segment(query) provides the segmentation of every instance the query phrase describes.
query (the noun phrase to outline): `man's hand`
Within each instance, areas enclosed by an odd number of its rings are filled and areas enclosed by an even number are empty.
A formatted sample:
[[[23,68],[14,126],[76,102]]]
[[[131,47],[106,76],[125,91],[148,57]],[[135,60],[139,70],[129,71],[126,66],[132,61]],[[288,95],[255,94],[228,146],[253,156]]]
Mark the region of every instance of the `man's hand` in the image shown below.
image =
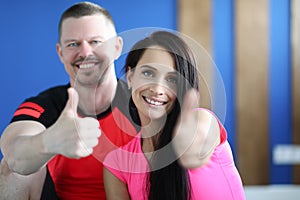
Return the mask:
[[[79,158],[89,156],[93,152],[93,148],[98,144],[98,138],[101,134],[99,127],[99,122],[95,119],[91,117],[86,117],[82,118],[78,117],[77,110],[79,99],[77,91],[73,88],[69,88],[68,91],[69,98],[67,103],[63,111],[57,121],[50,127],[44,132],[43,144],[45,153],[56,154],[60,154],[70,158]]]
[[[173,142],[173,146],[176,153],[179,158],[180,163],[187,168],[192,168],[199,167],[206,163],[210,157],[213,152],[214,148],[219,144],[220,138],[218,123],[215,117],[208,110],[199,108],[199,96],[196,90],[192,90],[186,93],[182,107],[181,114],[176,125],[174,135]]]

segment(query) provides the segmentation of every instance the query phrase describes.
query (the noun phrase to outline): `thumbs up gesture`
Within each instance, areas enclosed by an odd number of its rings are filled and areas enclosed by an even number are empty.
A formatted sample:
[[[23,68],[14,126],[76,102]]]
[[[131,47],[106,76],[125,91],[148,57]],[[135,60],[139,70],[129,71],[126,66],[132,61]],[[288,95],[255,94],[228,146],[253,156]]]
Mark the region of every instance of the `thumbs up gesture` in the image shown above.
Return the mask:
[[[173,134],[173,147],[176,153],[179,158],[179,162],[186,168],[194,168],[199,167],[206,163],[212,154],[215,147],[219,144],[220,140],[220,131],[216,117],[209,111],[205,109],[198,108],[199,98],[197,91],[193,90],[188,91],[184,99],[182,107],[181,115],[178,120]]]
[[[45,130],[44,134],[43,143],[45,152],[53,155],[60,154],[70,158],[78,158],[85,157],[89,155],[93,152],[93,148],[98,144],[98,138],[101,134],[99,127],[99,122],[95,119],[91,117],[86,117],[82,118],[78,117],[77,112],[79,97],[77,91],[73,88],[68,88],[68,94],[69,98],[64,109],[56,122],[52,126]]]

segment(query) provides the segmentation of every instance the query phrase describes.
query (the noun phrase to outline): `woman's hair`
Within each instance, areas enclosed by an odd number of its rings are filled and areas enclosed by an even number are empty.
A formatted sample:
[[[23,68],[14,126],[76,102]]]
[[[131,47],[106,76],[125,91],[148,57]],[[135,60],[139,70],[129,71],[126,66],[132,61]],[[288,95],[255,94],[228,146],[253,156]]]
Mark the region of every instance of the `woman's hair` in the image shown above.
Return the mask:
[[[129,70],[134,70],[138,62],[146,50],[150,48],[159,46],[167,50],[174,59],[176,68],[179,74],[178,78],[177,99],[172,110],[168,115],[164,126],[157,142],[154,146],[155,150],[161,149],[167,145],[172,141],[172,135],[177,119],[180,114],[180,103],[182,103],[184,96],[188,89],[193,88],[197,90],[199,89],[199,79],[194,59],[190,50],[185,42],[178,36],[170,32],[164,31],[156,31],[149,36],[135,44],[131,49],[126,59],[125,67],[126,72]],[[174,150],[170,148],[167,154],[159,153],[154,153],[151,162],[151,170],[147,187],[149,195],[149,200],[175,200],[190,199],[190,185],[189,176],[186,169],[184,168],[178,163]],[[165,156],[174,158],[170,164],[164,167],[159,167],[166,157]],[[135,110],[130,114],[137,115],[136,108],[131,98],[130,103],[130,110]],[[132,117],[137,119],[136,122],[139,123],[138,117],[132,115]]]

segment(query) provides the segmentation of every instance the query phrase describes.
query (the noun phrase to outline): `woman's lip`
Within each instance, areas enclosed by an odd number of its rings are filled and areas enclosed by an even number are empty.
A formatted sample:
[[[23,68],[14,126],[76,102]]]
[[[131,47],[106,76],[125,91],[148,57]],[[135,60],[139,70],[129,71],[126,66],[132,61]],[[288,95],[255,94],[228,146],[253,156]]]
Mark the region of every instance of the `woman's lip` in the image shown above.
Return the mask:
[[[166,104],[166,102],[161,100],[151,98],[143,96],[143,99],[149,104],[157,106],[161,106]]]

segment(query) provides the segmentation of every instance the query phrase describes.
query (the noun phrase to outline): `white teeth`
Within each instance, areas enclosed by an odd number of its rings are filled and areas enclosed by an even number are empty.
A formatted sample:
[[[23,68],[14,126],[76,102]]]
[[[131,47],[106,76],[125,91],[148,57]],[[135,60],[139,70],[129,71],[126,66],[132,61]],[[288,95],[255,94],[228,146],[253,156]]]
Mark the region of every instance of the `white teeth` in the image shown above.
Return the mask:
[[[145,100],[149,103],[153,105],[159,106],[164,104],[162,103],[164,102],[155,101],[150,99],[146,97],[145,96]]]
[[[94,66],[93,62],[92,64],[85,64],[79,65],[79,68],[82,69],[86,69],[90,68]]]

